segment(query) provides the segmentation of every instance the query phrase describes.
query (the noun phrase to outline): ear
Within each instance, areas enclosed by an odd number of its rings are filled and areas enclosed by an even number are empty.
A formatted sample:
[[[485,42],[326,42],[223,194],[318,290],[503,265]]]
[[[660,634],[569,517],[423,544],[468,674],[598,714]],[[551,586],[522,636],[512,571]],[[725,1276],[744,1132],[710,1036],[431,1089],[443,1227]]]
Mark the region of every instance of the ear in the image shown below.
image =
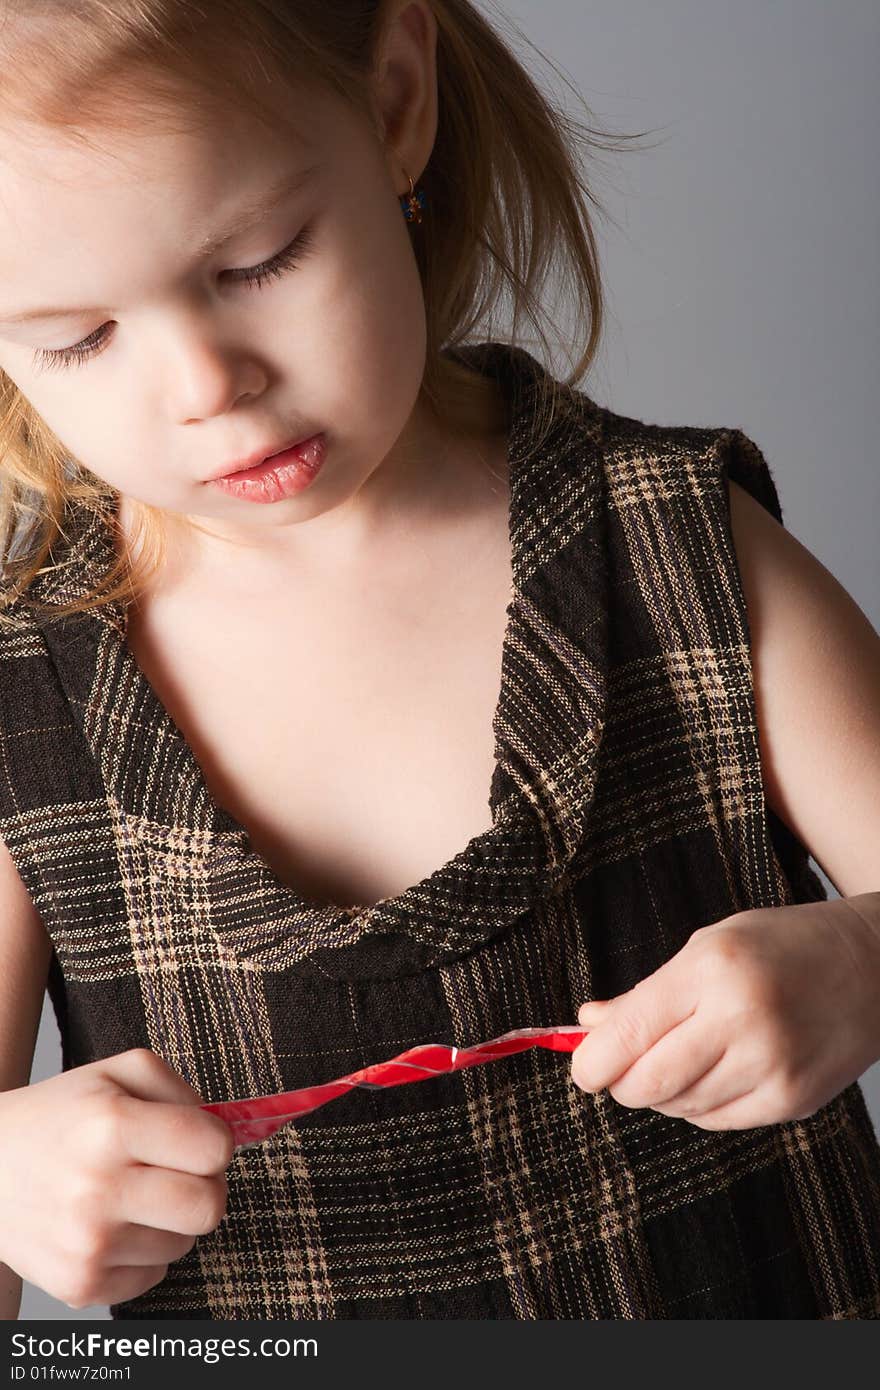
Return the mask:
[[[417,182],[430,159],[438,128],[437,22],[431,7],[422,0],[398,0],[387,15],[376,46],[372,103],[375,125],[384,145],[395,187],[399,181],[399,170],[403,165]]]

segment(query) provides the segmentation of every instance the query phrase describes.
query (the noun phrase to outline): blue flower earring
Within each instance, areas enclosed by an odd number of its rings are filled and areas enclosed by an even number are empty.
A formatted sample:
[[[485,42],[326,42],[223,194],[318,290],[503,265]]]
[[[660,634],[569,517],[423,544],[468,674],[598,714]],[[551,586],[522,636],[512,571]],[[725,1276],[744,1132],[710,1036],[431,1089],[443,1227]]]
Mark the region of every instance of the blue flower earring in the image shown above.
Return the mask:
[[[419,224],[423,221],[422,212],[426,205],[427,201],[424,189],[415,192],[412,178],[404,169],[404,172],[410,183],[410,191],[400,197],[401,206],[406,220]]]

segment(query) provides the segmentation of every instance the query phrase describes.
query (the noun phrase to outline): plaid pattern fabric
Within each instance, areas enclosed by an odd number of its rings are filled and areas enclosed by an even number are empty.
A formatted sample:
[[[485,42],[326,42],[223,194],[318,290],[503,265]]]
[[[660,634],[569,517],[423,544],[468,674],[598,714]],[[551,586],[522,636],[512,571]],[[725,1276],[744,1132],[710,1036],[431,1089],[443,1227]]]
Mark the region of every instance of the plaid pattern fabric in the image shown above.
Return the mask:
[[[825,897],[805,851],[763,800],[746,610],[731,539],[725,476],[733,477],[782,522],[776,488],[761,452],[740,430],[654,425],[614,413],[555,381],[556,416],[538,449],[530,448],[543,367],[525,350],[490,341],[457,350],[499,381],[510,403],[510,528],[514,576],[494,726],[496,763],[489,792],[493,826],[418,885],[365,911],[314,904],[280,881],[250,846],[246,830],[212,800],[194,755],[126,647],[123,605],[59,622],[22,611],[20,630],[0,643],[0,829],[55,945],[49,986],[61,1033],[65,1069],[141,1045],[157,1051],[210,1102],[317,1083],[432,1039],[463,1046],[517,1027],[574,1021],[579,1002],[624,991],[671,957],[697,928],[740,910]],[[144,1295],[111,1308],[113,1317],[242,1319],[387,1318],[629,1319],[782,1317],[844,1319],[880,1317],[880,1152],[859,1086],[854,1083],[806,1121],[716,1133],[573,1086],[567,1057],[537,1049],[481,1067],[390,1091],[353,1091],[232,1159],[226,1218]],[[87,513],[72,528],[63,570],[34,580],[36,594],[50,604],[82,591],[111,557],[109,530]]]

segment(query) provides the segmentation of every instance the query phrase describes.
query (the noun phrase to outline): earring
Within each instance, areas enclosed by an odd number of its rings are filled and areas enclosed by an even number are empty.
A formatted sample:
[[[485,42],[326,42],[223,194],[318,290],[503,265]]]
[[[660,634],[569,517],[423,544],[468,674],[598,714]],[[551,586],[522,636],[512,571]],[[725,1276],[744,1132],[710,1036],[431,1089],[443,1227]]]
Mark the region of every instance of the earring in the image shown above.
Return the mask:
[[[410,187],[409,193],[405,194],[400,197],[401,206],[406,220],[419,224],[423,221],[422,210],[426,205],[427,201],[425,191],[421,189],[415,193],[412,177],[404,170],[405,175],[409,179]]]

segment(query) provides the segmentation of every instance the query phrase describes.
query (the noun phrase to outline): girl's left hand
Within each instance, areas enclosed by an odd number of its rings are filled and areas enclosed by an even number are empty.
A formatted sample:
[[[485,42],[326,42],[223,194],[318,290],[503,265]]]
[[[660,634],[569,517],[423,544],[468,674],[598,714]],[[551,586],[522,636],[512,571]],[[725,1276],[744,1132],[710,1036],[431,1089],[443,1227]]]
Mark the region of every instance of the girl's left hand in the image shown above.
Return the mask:
[[[697,930],[675,956],[629,991],[610,1000],[586,1002],[578,1012],[578,1021],[592,1030],[572,1054],[571,1079],[585,1091],[608,1089],[617,1102],[630,1107],[647,1107],[710,1130],[744,1129],[809,1117],[880,1059],[880,931],[843,899],[745,911]]]

